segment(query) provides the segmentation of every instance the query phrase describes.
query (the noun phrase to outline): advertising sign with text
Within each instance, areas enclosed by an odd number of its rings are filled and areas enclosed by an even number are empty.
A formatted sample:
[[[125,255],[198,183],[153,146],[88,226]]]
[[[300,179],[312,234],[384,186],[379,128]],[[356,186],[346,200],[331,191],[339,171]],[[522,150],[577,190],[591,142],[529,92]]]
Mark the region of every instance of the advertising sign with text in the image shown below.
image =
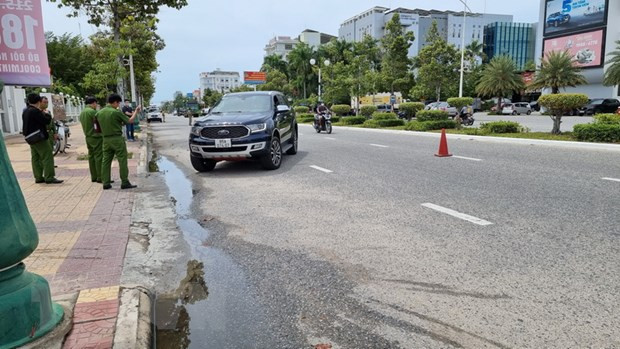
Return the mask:
[[[546,4],[544,36],[553,36],[571,32],[581,31],[588,28],[600,27],[606,25],[606,21],[608,5],[608,0],[547,0]]]
[[[585,33],[569,35],[555,38],[544,39],[544,54],[553,51],[560,51],[567,50],[573,55],[577,65],[582,68],[586,68],[599,67],[603,65],[604,57],[603,58],[604,40],[603,29]]]
[[[30,86],[51,86],[51,81],[46,49],[46,44],[43,26],[41,0],[0,0],[0,77],[7,85]]]
[[[252,85],[265,84],[266,82],[266,74],[265,72],[261,72],[245,71],[244,74],[244,83],[247,84]]]

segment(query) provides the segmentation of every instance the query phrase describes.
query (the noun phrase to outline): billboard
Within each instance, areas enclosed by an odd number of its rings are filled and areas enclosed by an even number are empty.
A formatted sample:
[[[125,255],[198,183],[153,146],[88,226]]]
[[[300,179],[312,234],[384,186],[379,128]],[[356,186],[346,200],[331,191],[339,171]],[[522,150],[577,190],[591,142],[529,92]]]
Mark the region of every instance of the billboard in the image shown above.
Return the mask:
[[[554,36],[571,32],[582,31],[589,28],[600,27],[606,25],[608,8],[608,0],[546,0],[544,36]]]
[[[245,84],[254,85],[265,84],[266,82],[266,74],[265,72],[261,72],[245,71],[244,74],[244,82]]]
[[[0,0],[0,51],[0,78],[6,85],[31,86],[50,86],[51,84],[43,25],[41,0]]]
[[[567,50],[573,55],[577,65],[582,68],[590,68],[603,66],[604,60],[604,30],[601,29],[593,31],[579,34],[574,34],[558,37],[545,39],[543,45],[543,54],[553,51],[562,51]]]

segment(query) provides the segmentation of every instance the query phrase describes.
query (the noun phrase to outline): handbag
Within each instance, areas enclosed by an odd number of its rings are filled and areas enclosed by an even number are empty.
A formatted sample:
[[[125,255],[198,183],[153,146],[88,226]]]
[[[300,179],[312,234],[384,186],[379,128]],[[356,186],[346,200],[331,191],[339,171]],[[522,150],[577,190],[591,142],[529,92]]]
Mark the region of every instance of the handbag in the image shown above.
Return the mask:
[[[37,130],[25,136],[25,139],[28,144],[33,145],[38,143],[47,139],[43,132],[41,130]]]
[[[101,127],[96,116],[93,119],[93,129],[95,133],[101,133]]]

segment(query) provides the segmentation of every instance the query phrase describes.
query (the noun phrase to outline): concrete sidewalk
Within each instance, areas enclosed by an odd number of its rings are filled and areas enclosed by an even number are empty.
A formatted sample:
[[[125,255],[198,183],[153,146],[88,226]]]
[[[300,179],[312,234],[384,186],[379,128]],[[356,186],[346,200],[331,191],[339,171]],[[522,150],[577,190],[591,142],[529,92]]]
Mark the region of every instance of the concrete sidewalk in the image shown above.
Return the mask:
[[[29,146],[24,141],[22,137],[16,137],[6,140],[8,153],[23,192],[32,217],[38,229],[40,240],[37,250],[25,261],[28,270],[44,277],[49,281],[53,296],[79,292],[74,312],[73,328],[67,337],[63,348],[111,348],[114,340],[114,331],[119,309],[120,280],[131,221],[134,194],[133,190],[120,190],[117,163],[113,164],[112,174],[116,181],[111,190],[103,191],[101,184],[91,182],[87,160],[78,160],[79,155],[88,154],[80,124],[72,124],[71,129],[72,135],[68,142],[72,146],[66,153],[55,156],[56,178],[66,181],[59,185],[35,184],[31,169]],[[141,146],[146,139],[144,127],[140,141],[134,143],[128,142],[128,150],[134,156],[129,161],[131,182],[138,182],[136,175]]]

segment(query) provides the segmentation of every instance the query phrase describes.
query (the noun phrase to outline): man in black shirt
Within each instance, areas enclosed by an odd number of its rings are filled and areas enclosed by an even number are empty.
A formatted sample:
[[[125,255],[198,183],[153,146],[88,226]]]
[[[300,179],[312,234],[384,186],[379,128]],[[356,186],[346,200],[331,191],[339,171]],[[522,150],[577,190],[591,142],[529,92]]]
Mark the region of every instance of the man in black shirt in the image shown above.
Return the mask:
[[[134,142],[135,141],[134,132],[134,126],[133,122],[131,123],[126,124],[126,132],[128,141]],[[131,118],[133,114],[133,110],[131,106],[129,99],[125,99],[125,104],[122,108],[122,112],[130,118]]]
[[[34,144],[30,144],[32,167],[36,183],[58,184],[64,182],[55,178],[55,174],[52,147],[49,141],[48,125],[52,122],[51,115],[43,113],[40,109],[41,97],[37,94],[29,94],[27,99],[28,103],[28,107],[24,111],[22,115],[23,123],[23,135],[29,135],[39,130],[43,135],[44,139]]]

